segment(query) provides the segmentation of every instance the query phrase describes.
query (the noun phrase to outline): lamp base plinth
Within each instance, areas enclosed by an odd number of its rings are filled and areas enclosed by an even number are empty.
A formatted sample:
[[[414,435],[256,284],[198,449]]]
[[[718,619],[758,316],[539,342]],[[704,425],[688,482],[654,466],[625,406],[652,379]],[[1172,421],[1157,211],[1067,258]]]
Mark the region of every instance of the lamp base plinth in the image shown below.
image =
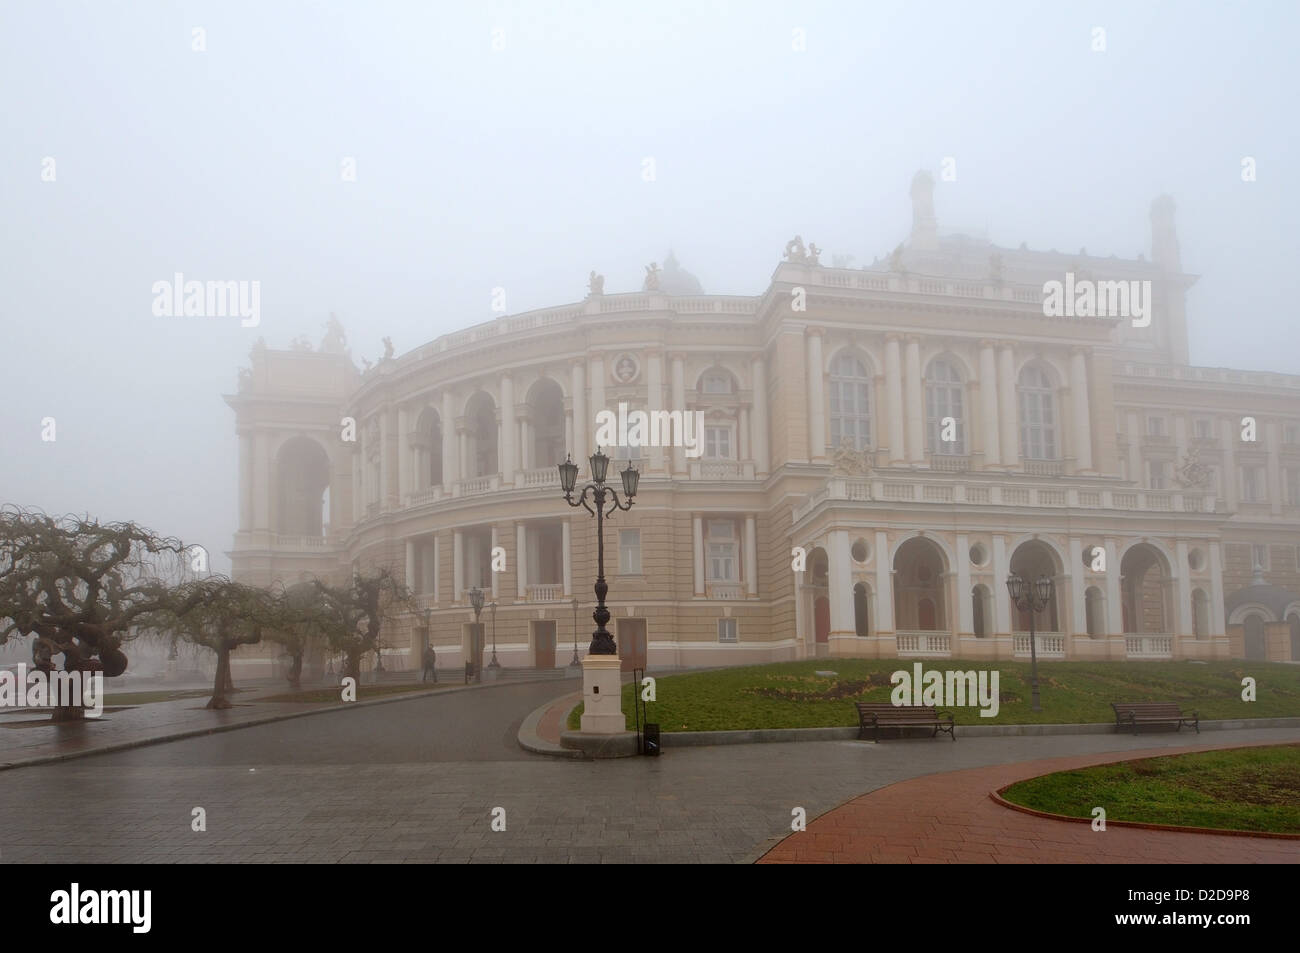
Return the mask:
[[[599,655],[595,656],[590,655],[582,660],[584,713],[581,717],[580,726],[582,732],[596,734],[610,734],[626,732],[626,722],[621,707],[621,661],[618,656]]]

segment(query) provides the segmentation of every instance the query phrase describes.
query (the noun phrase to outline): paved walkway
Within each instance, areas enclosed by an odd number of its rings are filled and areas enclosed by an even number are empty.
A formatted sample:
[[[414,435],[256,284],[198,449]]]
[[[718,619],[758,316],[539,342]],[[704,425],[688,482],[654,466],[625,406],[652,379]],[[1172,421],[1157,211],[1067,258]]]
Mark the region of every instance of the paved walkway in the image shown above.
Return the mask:
[[[1109,825],[1105,831],[1093,831],[1090,823],[1060,821],[1031,815],[996,804],[987,794],[1012,783],[1048,773],[1116,761],[1241,746],[1242,741],[1052,758],[924,776],[885,787],[858,798],[810,822],[806,831],[792,834],[761,859],[760,863],[1053,863],[1090,864],[1139,863],[1300,863],[1300,841],[1294,840],[1151,830]]]

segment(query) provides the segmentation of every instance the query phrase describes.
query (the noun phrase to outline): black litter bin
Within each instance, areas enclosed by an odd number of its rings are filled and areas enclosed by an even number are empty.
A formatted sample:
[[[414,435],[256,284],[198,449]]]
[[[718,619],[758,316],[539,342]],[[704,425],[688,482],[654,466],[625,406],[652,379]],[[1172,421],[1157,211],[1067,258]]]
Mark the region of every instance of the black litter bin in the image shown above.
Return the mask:
[[[643,745],[643,754],[647,756],[660,756],[660,726],[656,723],[648,723],[644,726]]]

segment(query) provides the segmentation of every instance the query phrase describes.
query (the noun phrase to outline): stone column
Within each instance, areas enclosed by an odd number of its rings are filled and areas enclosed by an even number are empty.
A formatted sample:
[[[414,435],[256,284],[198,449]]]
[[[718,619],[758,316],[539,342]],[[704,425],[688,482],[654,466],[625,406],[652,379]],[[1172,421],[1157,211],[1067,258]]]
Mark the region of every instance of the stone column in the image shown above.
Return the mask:
[[[1104,548],[1106,559],[1105,585],[1106,601],[1106,625],[1107,635],[1111,637],[1119,637],[1123,635],[1123,620],[1120,569],[1115,538],[1107,537],[1104,542]]]
[[[758,579],[756,541],[756,524],[754,515],[746,515],[744,529],[745,574],[748,595],[755,597],[758,593]]]
[[[1013,632],[1010,598],[1006,585],[1006,580],[1010,574],[1010,557],[1006,545],[1006,536],[995,534],[992,538],[994,577],[992,585],[994,605],[994,634],[1005,635]]]
[[[752,443],[756,475],[764,475],[770,472],[770,459],[768,433],[767,391],[765,377],[765,365],[763,355],[752,358],[751,365],[753,401],[753,412],[751,418],[752,430]]]
[[[662,357],[662,353],[652,349],[647,356],[647,407],[653,420],[654,412],[663,410]],[[660,473],[664,470],[664,449],[660,446],[651,446],[649,455],[650,469]]]
[[[453,535],[453,586],[452,603],[461,601],[465,589],[464,582],[464,536],[461,530],[454,530]]]
[[[271,459],[270,448],[271,435],[267,432],[254,432],[253,477],[253,528],[257,530],[270,531],[270,495],[271,491],[270,470]]]
[[[853,607],[850,545],[847,530],[836,530],[829,533],[828,548],[829,569],[828,581],[830,608],[830,627],[832,633],[850,633],[855,631]]]
[[[438,602],[438,537],[435,536],[423,545],[421,552],[421,592],[431,595],[434,602]]]
[[[1081,472],[1089,472],[1093,470],[1092,450],[1092,440],[1085,355],[1083,349],[1073,348],[1070,353],[1070,381],[1076,465],[1076,469]]]
[[[1281,440],[1281,429],[1277,421],[1270,421],[1262,425],[1266,441],[1267,463],[1267,489],[1271,515],[1280,517],[1282,505],[1282,482],[1279,451]]]
[[[364,476],[360,453],[359,449],[353,449],[351,453],[352,473],[352,486],[353,520],[354,524],[361,520],[364,510]]]
[[[974,635],[972,599],[971,594],[970,555],[969,537],[965,534],[957,534],[956,541],[957,584],[958,635]]]
[[[516,450],[517,441],[513,392],[513,382],[510,374],[506,373],[501,377],[501,419],[499,429],[500,438],[499,461],[502,485],[510,485],[514,483],[517,457]],[[497,591],[494,582],[494,597]]]
[[[457,435],[455,405],[454,397],[450,390],[444,390],[442,394],[442,409],[440,422],[442,435],[442,483],[445,493],[449,495],[459,478],[460,466],[458,450],[459,444]]]
[[[1188,637],[1193,635],[1194,629],[1192,617],[1190,569],[1188,554],[1189,547],[1186,541],[1178,540],[1175,545],[1177,564],[1175,568],[1175,596],[1177,603],[1174,614],[1177,627],[1173,635]]]
[[[906,463],[905,418],[900,350],[900,337],[896,334],[887,334],[886,338],[885,353],[885,370],[888,405],[883,411],[889,425],[889,465]]]
[[[253,493],[254,473],[253,440],[248,431],[239,433],[239,452],[240,532],[251,532],[254,523],[253,510]]]
[[[522,405],[517,410],[517,421],[518,437],[520,449],[521,469],[527,471],[534,468],[532,430],[531,423],[527,416],[526,406]]]
[[[822,342],[822,328],[809,328],[807,332],[807,375],[809,402],[809,456],[812,463],[826,460],[827,435],[825,417],[824,372]]]
[[[750,434],[750,417],[748,407],[741,406],[738,412],[738,437],[737,460],[742,463],[751,459]]]
[[[404,408],[398,408],[398,415],[397,454],[398,458],[398,486],[397,491],[399,501],[404,500],[414,487],[411,471],[411,459],[409,443],[409,412]]]
[[[705,593],[705,571],[702,520],[700,516],[696,515],[692,518],[693,528],[693,534],[694,594],[699,597]]]
[[[386,410],[378,413],[379,425],[379,456],[380,466],[378,496],[381,510],[388,510],[391,498],[390,483],[392,472],[390,465],[390,458],[391,428],[389,424],[389,414]]]
[[[1211,599],[1209,629],[1209,636],[1225,636],[1225,618],[1221,544],[1216,540],[1209,544],[1209,566],[1211,577]]]
[[[571,598],[573,594],[572,575],[572,556],[571,523],[567,518],[562,521],[562,578],[565,596]]]
[[[517,598],[522,602],[527,596],[527,528],[524,522],[520,521],[516,524],[516,560]]]
[[[684,418],[687,411],[685,391],[685,355],[679,352],[671,354],[671,404],[669,411],[680,412]],[[672,473],[677,474],[682,474],[686,472],[685,448],[681,446],[674,446],[672,450]],[[703,435],[698,435],[701,440]]]
[[[925,415],[919,354],[919,338],[910,335],[906,340],[905,357],[905,396],[906,435],[908,447],[907,459],[911,463],[921,464],[925,462]]]
[[[405,543],[405,572],[404,583],[412,592],[419,592],[423,589],[417,588],[416,571],[416,544],[414,538],[406,538]]]
[[[1013,344],[1003,343],[999,352],[999,421],[1001,426],[1000,447],[1001,462],[1004,467],[1013,468],[1019,465],[1020,450],[1019,443],[1018,410],[1016,404],[1016,386]]]
[[[1000,427],[998,419],[998,393],[993,342],[982,339],[979,343],[979,374],[981,413],[981,431],[983,439],[984,459],[985,466],[999,466],[1001,462],[1000,447]]]
[[[592,433],[593,419],[588,413],[586,399],[586,376],[584,363],[580,361],[574,364],[571,371],[571,379],[573,418],[571,447],[574,461],[579,463],[588,458],[588,435]]]
[[[1087,635],[1086,608],[1086,597],[1087,585],[1083,560],[1082,539],[1071,535],[1068,539],[1068,554],[1069,564],[1068,571],[1071,589],[1070,597],[1071,601],[1069,616],[1072,628],[1071,635]]]
[[[892,579],[887,532],[879,529],[875,534],[875,550],[876,590],[873,601],[875,612],[875,635],[894,632],[893,600]]]

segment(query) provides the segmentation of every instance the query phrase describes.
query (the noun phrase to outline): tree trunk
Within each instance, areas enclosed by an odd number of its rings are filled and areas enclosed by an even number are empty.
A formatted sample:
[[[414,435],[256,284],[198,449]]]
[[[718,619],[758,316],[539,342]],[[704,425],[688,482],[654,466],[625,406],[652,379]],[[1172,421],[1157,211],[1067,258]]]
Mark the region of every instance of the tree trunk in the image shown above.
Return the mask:
[[[300,688],[301,674],[303,666],[303,653],[301,650],[292,656],[292,661],[287,678],[290,686],[296,690]]]
[[[350,677],[354,679],[354,684],[360,686],[360,668],[361,658],[363,654],[363,650],[348,650],[345,663],[345,677]]]
[[[230,651],[227,647],[223,646],[216,649],[218,657],[212,697],[205,707],[209,709],[228,709],[233,706],[226,694],[230,682],[229,661]]]
[[[76,723],[85,721],[85,709],[81,699],[77,699],[72,705],[60,705],[55,703],[55,699],[51,698],[52,709],[51,722],[56,723]],[[50,687],[53,691],[53,680],[56,673],[51,669],[46,673],[50,680]],[[82,679],[91,677],[91,671],[85,671],[82,675]]]

